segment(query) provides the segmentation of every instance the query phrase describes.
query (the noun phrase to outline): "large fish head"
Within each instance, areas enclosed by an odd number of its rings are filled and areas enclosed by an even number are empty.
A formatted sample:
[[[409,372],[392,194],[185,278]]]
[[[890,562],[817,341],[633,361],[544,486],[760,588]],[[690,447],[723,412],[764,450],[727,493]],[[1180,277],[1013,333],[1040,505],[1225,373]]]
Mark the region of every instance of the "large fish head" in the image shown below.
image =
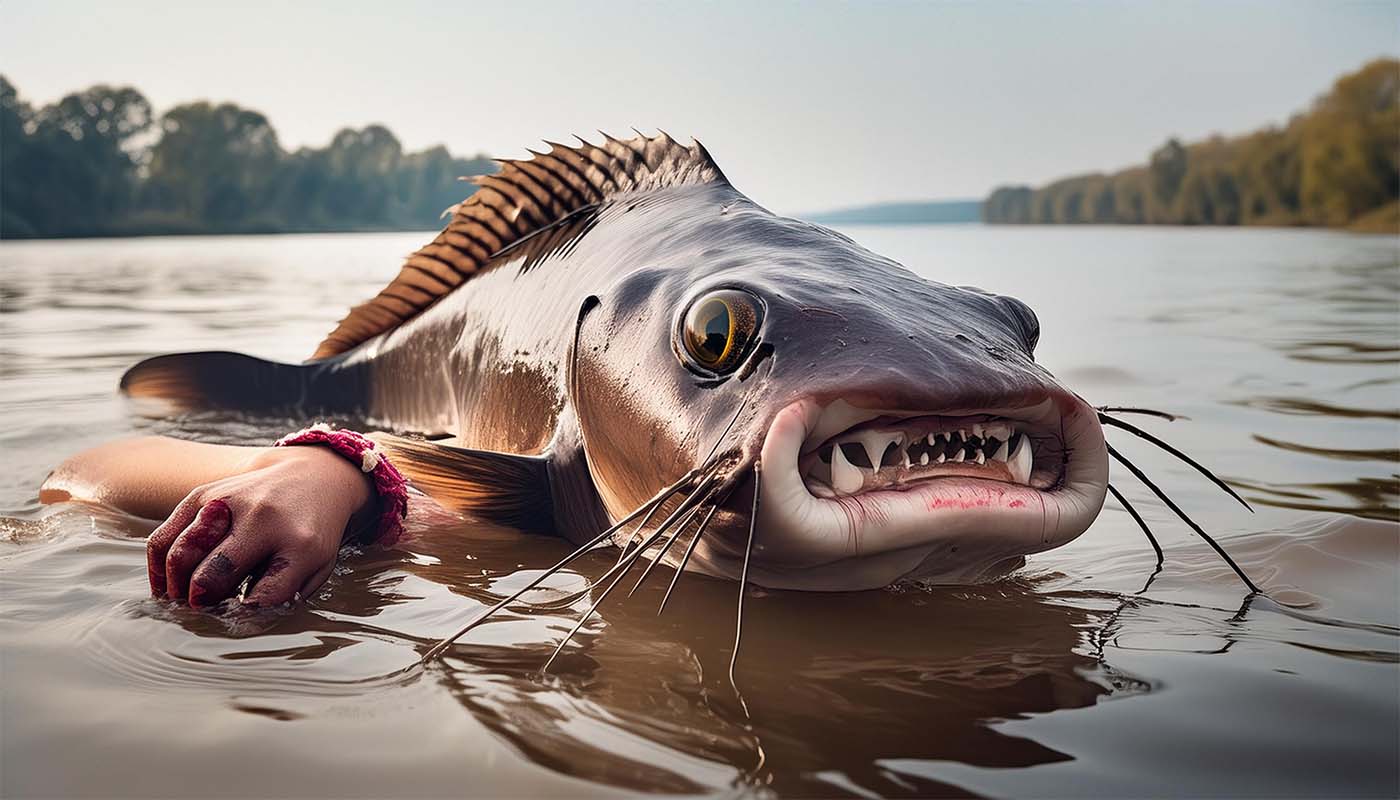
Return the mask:
[[[985,579],[1018,566],[1025,555],[1063,545],[1085,531],[1103,506],[1108,476],[1106,445],[1095,411],[1033,360],[1039,326],[1032,309],[1012,297],[932,282],[828,229],[771,214],[726,187],[701,187],[630,208],[627,225],[596,226],[590,247],[638,265],[597,297],[577,327],[573,389],[594,482],[614,520],[637,508],[673,481],[693,476],[643,524],[643,534],[672,523],[653,544],[662,547],[682,521],[688,522],[666,557],[677,562],[702,521],[707,523],[688,564],[714,574],[738,577],[748,555],[748,579],[769,587],[832,590],[872,589],[906,579],[961,583]],[[695,496],[696,514],[681,503]]]

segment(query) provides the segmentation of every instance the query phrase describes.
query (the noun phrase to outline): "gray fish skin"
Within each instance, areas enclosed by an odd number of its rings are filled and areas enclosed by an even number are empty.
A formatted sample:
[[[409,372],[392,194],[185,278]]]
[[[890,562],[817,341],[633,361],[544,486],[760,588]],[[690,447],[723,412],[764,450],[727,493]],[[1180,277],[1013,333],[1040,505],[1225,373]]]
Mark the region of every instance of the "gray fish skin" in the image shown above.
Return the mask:
[[[1013,298],[932,282],[826,228],[769,213],[723,180],[623,193],[502,253],[484,270],[405,323],[340,355],[311,364],[326,385],[342,376],[356,388],[337,401],[392,429],[453,435],[458,448],[541,458],[548,486],[518,488],[550,509],[548,527],[575,542],[585,542],[718,452],[722,457],[720,507],[687,566],[736,578],[746,550],[757,462],[764,462],[750,580],[766,586],[826,590],[875,588],[904,578],[965,582],[1005,573],[1025,555],[1071,541],[1096,517],[1106,492],[1107,458],[1095,413],[1032,359],[1039,326],[1031,309]],[[840,409],[853,410],[859,425],[918,418],[924,426],[983,419],[1016,421],[1037,442],[1034,466],[1041,488],[958,476],[900,484],[890,490],[832,498],[801,489],[814,441],[802,441]],[[741,289],[759,300],[763,314],[756,341],[740,369],[718,378],[698,374],[678,351],[677,332],[690,303],[718,289]],[[649,529],[681,503],[679,494],[655,514]]]

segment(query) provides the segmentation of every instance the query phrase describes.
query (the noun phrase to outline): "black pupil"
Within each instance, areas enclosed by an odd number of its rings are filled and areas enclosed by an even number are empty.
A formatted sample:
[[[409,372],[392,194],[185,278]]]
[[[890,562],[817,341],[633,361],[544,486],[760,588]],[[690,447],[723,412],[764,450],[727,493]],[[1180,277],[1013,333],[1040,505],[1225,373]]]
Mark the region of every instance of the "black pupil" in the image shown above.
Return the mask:
[[[721,301],[713,300],[704,304],[697,315],[696,345],[701,357],[711,363],[718,361],[724,353],[729,338],[730,318],[727,306]]]

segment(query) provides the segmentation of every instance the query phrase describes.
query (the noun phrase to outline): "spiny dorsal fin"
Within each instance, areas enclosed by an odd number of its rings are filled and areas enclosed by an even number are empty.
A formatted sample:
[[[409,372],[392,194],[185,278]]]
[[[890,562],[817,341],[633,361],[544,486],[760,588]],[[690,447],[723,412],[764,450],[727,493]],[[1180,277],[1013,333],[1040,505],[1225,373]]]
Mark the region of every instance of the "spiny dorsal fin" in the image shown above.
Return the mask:
[[[488,267],[494,255],[518,241],[574,213],[622,194],[725,179],[701,144],[682,145],[664,133],[621,140],[606,135],[601,147],[580,139],[577,147],[551,143],[548,153],[532,152],[532,159],[500,161],[500,172],[472,179],[479,190],[452,209],[452,219],[434,240],[410,256],[395,279],[372,299],[353,308],[318,347],[312,359],[334,356],[407,321]]]

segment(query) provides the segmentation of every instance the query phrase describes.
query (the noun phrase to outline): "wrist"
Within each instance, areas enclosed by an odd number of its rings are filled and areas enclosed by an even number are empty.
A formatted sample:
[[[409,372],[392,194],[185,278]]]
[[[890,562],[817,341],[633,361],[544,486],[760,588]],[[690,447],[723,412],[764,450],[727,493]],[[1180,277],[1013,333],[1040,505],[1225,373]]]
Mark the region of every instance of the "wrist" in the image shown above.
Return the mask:
[[[321,447],[271,447],[261,448],[249,457],[244,473],[270,469],[286,470],[295,474],[300,478],[312,478],[324,489],[324,496],[342,501],[336,504],[342,510],[347,523],[347,532],[364,527],[364,520],[371,520],[377,509],[377,496],[372,477],[364,473],[348,460],[330,449]]]
[[[335,430],[324,424],[319,424],[285,436],[274,444],[274,451],[307,451],[335,459],[339,466],[338,474],[361,490],[349,493],[358,500],[367,496],[367,502],[358,502],[347,520],[347,534],[364,530],[370,534],[361,540],[393,544],[403,532],[403,521],[407,514],[408,499],[406,478],[379,452],[376,444],[366,436],[347,429]]]

